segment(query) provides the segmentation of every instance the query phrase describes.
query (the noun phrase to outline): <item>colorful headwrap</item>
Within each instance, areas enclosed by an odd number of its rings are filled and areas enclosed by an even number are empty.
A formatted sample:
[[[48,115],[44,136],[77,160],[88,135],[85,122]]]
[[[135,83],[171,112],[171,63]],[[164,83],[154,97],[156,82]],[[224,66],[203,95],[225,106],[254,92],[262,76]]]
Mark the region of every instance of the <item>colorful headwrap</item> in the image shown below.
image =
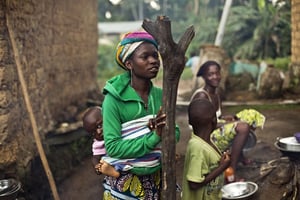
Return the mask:
[[[130,32],[124,35],[123,39],[120,42],[117,47],[116,52],[116,61],[123,69],[128,70],[125,65],[125,62],[139,46],[141,44],[144,42],[149,42],[153,44],[157,49],[158,47],[158,45],[154,38],[148,33],[143,31],[138,31],[136,32]]]

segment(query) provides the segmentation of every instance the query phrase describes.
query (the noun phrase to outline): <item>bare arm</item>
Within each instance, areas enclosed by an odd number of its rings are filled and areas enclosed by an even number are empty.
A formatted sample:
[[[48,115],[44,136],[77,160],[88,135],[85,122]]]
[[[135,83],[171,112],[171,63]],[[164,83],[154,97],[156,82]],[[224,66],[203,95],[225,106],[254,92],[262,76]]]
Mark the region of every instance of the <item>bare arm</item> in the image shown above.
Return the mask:
[[[209,99],[205,93],[200,91],[196,93],[191,100],[191,101],[197,99],[205,99],[209,100]]]
[[[199,183],[194,182],[190,181],[188,182],[189,184],[190,189],[195,190],[196,190],[209,183],[210,182],[222,173],[230,164],[230,157],[228,152],[226,152],[222,155],[219,166],[211,172],[205,176],[205,178],[203,182]]]

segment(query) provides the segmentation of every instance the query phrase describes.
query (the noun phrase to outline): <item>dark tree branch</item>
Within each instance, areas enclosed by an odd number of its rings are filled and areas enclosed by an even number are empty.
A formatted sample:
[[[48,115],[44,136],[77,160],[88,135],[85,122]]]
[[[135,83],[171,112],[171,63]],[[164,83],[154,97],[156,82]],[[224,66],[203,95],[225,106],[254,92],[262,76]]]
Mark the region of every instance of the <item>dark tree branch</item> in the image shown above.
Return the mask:
[[[162,16],[158,16],[156,21],[144,20],[142,27],[155,38],[159,45],[159,50],[162,57],[163,67],[163,111],[167,114],[166,125],[163,131],[162,136],[162,185],[163,183],[162,192],[162,199],[176,200],[176,184],[175,155],[176,151],[175,130],[175,122],[177,91],[180,77],[185,67],[185,53],[195,34],[193,25],[188,28],[180,39],[178,45],[174,42],[171,31],[171,23],[168,17]]]

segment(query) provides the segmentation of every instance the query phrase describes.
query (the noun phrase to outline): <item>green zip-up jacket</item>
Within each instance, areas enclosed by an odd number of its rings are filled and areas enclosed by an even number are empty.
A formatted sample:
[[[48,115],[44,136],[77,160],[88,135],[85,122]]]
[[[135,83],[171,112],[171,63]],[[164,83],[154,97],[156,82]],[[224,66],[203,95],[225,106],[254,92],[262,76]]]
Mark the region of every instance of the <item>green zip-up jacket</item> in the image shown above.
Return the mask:
[[[150,114],[156,115],[158,112],[162,104],[162,89],[156,87],[151,84],[150,93],[148,99],[148,105],[145,105],[142,99],[130,85],[130,72],[125,72],[125,73],[114,77],[106,82],[103,92],[105,96],[102,107],[103,119],[103,131],[106,151],[109,156],[122,159],[131,158],[135,158],[143,156],[147,153],[154,149],[161,139],[154,131],[151,133],[139,138],[122,140],[121,135],[121,125],[126,122],[143,117]],[[153,168],[139,167],[131,168],[131,172],[138,175],[145,175],[154,173],[162,167],[158,166]],[[180,133],[178,126],[176,126],[176,140],[179,141]]]

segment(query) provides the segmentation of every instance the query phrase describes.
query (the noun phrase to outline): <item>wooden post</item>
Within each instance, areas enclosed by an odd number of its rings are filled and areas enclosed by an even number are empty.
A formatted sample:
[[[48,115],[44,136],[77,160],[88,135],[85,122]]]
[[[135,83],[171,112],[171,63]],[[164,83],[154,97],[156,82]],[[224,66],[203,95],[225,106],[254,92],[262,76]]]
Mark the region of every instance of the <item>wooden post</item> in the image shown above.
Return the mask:
[[[176,150],[175,131],[175,121],[176,107],[177,91],[180,77],[185,67],[185,53],[195,34],[193,26],[189,27],[185,32],[177,44],[173,40],[171,32],[171,23],[168,17],[164,16],[158,16],[156,21],[144,20],[142,27],[155,38],[159,45],[159,50],[162,57],[163,65],[163,104],[162,108],[166,115],[166,124],[162,134],[162,190],[161,199],[176,200],[176,180],[175,157]]]
[[[56,186],[54,178],[50,169],[46,155],[44,151],[41,139],[39,134],[37,125],[33,111],[31,103],[27,89],[27,87],[23,73],[16,42],[15,39],[14,33],[9,20],[8,13],[6,16],[7,27],[11,43],[17,68],[17,71],[22,90],[23,92],[25,104],[28,112],[33,131],[34,138],[36,143],[37,147],[43,166],[50,185],[54,200],[60,200],[60,199]]]

